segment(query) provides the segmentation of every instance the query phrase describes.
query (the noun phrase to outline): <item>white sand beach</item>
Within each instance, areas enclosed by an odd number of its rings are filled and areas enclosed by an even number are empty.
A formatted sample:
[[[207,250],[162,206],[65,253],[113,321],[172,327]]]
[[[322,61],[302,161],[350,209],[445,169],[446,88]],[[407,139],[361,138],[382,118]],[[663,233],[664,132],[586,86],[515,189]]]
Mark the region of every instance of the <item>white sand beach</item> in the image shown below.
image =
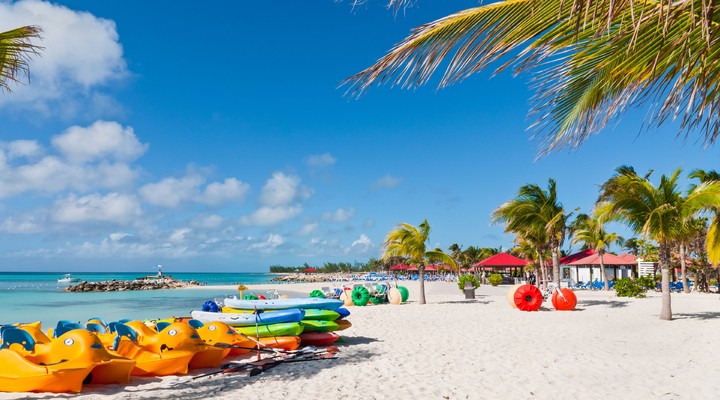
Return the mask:
[[[170,383],[187,377],[133,378],[130,385],[86,385],[81,395],[27,394],[0,394],[0,398],[149,399],[161,398],[184,399],[212,398],[235,399],[542,399],[712,399],[720,396],[720,383],[717,379],[717,336],[720,329],[720,301],[717,294],[673,294],[674,321],[659,321],[660,299],[657,293],[649,293],[647,299],[616,298],[614,293],[578,291],[578,309],[572,312],[556,312],[548,302],[540,312],[523,312],[510,308],[506,299],[507,286],[478,288],[475,300],[466,300],[455,283],[427,282],[426,287],[428,305],[417,305],[417,283],[407,283],[411,292],[410,303],[398,306],[388,305],[351,308],[352,328],[341,332],[339,359],[278,366],[258,376],[218,375],[175,386]],[[319,284],[282,285],[282,289],[303,292],[318,288]],[[251,290],[266,290],[274,285],[254,285]],[[213,370],[196,370],[191,376]]]

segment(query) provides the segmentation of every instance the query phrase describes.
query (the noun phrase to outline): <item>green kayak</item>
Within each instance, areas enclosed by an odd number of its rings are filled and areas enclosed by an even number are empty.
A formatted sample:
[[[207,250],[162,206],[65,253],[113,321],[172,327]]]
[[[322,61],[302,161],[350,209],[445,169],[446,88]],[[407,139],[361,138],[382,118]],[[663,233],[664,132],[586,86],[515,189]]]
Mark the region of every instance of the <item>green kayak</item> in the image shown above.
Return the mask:
[[[292,323],[281,323],[266,325],[261,325],[257,327],[257,332],[255,326],[235,327],[236,332],[249,336],[267,337],[278,336],[297,336],[302,333],[304,326],[300,323],[294,322]]]
[[[330,310],[306,309],[304,314],[303,320],[316,320],[333,321],[341,317],[338,312]]]
[[[333,321],[315,320],[303,320],[299,323],[304,326],[304,332],[331,332],[337,330],[339,327],[337,323]]]

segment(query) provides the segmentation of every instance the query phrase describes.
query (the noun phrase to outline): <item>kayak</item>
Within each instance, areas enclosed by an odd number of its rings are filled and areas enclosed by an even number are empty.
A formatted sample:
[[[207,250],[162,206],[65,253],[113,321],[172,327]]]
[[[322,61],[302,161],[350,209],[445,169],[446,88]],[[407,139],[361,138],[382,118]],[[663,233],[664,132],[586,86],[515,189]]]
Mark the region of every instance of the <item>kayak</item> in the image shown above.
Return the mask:
[[[309,346],[326,346],[330,345],[336,341],[340,338],[337,334],[330,332],[305,332],[300,335],[302,345]]]
[[[336,299],[316,298],[309,298],[294,298],[282,299],[260,300],[246,300],[234,298],[228,298],[224,299],[224,305],[230,308],[242,310],[279,310],[296,308],[305,309],[313,309],[336,310],[343,305],[342,301]]]
[[[307,309],[303,318],[301,319],[308,320],[318,320],[333,321],[340,318],[340,314],[335,311],[329,310]]]
[[[214,312],[192,311],[191,314],[193,318],[204,323],[213,322],[222,322],[231,326],[255,326],[256,322],[259,325],[267,325],[280,323],[297,322],[301,321],[305,315],[305,311],[298,309],[287,309],[256,314],[254,313],[228,313]]]
[[[349,328],[353,325],[352,324],[350,321],[346,320],[336,320],[335,323],[337,323],[338,327],[335,331],[341,331]]]
[[[257,326],[235,327],[236,332],[253,337],[257,337],[288,336],[297,336],[303,332],[304,326],[296,321],[292,323],[283,323],[268,325]]]
[[[346,308],[342,307],[336,310],[339,314],[340,315],[338,319],[343,319],[350,315],[350,311]]]
[[[323,332],[327,332],[334,331],[338,329],[338,324],[333,321],[313,320],[304,320],[300,323],[304,328],[303,332],[314,332],[318,331]]]

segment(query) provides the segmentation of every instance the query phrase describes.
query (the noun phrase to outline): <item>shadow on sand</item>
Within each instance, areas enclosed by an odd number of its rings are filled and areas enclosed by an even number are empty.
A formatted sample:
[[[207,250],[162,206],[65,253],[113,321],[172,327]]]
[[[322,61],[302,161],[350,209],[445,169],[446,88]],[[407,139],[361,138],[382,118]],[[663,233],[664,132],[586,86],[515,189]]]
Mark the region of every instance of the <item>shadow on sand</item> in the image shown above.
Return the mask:
[[[720,312],[699,312],[697,313],[677,313],[673,314],[673,319],[688,319],[707,320],[716,319],[720,318]]]
[[[588,307],[599,306],[606,306],[612,308],[622,308],[627,306],[627,302],[611,300],[582,300],[577,302],[578,306],[584,306]]]

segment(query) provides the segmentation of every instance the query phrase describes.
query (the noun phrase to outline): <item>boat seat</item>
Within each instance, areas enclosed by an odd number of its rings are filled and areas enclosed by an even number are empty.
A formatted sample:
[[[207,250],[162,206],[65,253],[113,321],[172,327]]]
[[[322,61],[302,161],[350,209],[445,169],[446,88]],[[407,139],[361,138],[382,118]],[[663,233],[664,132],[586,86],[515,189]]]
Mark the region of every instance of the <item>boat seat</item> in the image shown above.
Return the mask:
[[[168,326],[171,325],[169,322],[161,321],[159,322],[157,322],[155,326],[157,332],[160,332]]]
[[[15,343],[20,344],[28,351],[34,351],[35,341],[32,337],[27,331],[19,329],[5,329],[2,334],[2,345],[0,345],[0,349],[10,348],[10,345]]]
[[[187,324],[196,329],[198,329],[204,326],[204,324],[200,321],[196,319],[192,319],[187,322]]]
[[[122,337],[126,337],[132,341],[136,343],[138,339],[137,334],[133,329],[124,324],[115,322],[110,322],[111,332],[113,332],[117,335],[114,341],[112,349],[116,351],[118,348]]]
[[[100,323],[87,323],[85,328],[91,332],[102,334],[109,332],[108,331],[108,329]]]
[[[72,330],[79,329],[86,329],[84,326],[76,322],[71,321],[67,320],[60,320],[57,325],[53,333],[53,337],[58,338],[67,332]]]
[[[102,325],[107,326],[108,326],[108,323],[101,317],[92,317],[87,320],[90,321],[94,320],[99,321]]]

